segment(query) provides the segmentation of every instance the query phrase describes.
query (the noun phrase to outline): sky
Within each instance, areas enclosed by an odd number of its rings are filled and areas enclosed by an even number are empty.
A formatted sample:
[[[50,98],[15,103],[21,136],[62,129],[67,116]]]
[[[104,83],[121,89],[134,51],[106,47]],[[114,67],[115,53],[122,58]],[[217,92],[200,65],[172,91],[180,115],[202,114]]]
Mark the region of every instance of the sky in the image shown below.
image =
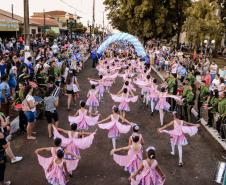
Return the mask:
[[[67,12],[74,13],[82,17],[81,21],[86,27],[88,19],[91,24],[92,20],[92,8],[93,0],[29,0],[29,10],[30,16],[35,12],[43,12],[43,8],[45,11],[58,10],[63,10]],[[0,8],[4,10],[12,12],[11,11],[11,6],[13,3],[14,7],[14,13],[18,15],[23,16],[23,0],[0,0],[1,7]],[[96,11],[95,15],[96,23],[98,25],[103,23],[103,16],[104,8],[103,1],[105,0],[96,0],[96,7],[95,5]],[[105,14],[105,26],[108,25],[108,22]]]

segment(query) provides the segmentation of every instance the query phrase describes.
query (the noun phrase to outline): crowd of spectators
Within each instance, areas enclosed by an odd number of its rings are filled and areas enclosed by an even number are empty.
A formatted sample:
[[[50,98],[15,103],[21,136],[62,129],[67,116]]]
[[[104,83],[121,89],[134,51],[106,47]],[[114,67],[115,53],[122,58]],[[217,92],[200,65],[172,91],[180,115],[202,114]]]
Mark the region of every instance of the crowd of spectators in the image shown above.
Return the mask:
[[[186,120],[191,121],[192,116],[191,115],[192,108],[196,109],[198,113],[198,118],[204,117],[204,112],[208,112],[207,125],[217,130],[220,138],[225,139],[226,135],[226,69],[226,65],[220,68],[213,58],[208,58],[202,53],[185,54],[184,52],[174,50],[169,47],[164,46],[160,46],[156,47],[154,46],[148,48],[147,51],[149,56],[150,62],[156,69],[162,73],[167,82],[168,90],[171,94],[180,94],[183,98],[183,104],[175,106],[173,105],[173,109],[176,109],[181,112],[181,117]]]
[[[27,139],[31,140],[35,140],[36,138],[34,130],[36,121],[42,113],[46,113],[47,120],[53,120],[58,121],[54,106],[57,106],[57,101],[61,87],[63,93],[67,94],[69,88],[73,87],[73,85],[77,80],[76,75],[83,69],[83,65],[86,60],[89,53],[90,45],[89,39],[87,35],[80,35],[72,40],[65,35],[60,35],[52,41],[48,38],[39,37],[31,39],[29,51],[26,49],[24,40],[22,36],[17,38],[0,38],[0,140],[1,144],[0,149],[0,184],[10,184],[10,182],[4,182],[4,175],[6,159],[6,155],[10,158],[12,163],[19,162],[22,158],[22,157],[14,155],[10,147],[10,141],[13,130],[12,130],[10,122],[15,116],[19,116],[19,134],[25,134]],[[71,101],[73,93],[68,95],[68,110],[70,107]],[[49,104],[53,105],[51,108]]]

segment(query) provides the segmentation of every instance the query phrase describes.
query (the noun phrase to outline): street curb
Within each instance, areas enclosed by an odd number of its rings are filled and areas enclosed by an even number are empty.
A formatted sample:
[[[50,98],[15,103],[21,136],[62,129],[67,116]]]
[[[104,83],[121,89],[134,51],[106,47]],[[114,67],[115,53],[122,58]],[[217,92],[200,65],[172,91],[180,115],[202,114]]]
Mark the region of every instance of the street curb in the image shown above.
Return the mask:
[[[200,121],[201,124],[214,139],[222,146],[225,151],[226,151],[226,142],[222,141],[219,137],[220,136],[216,130],[212,128],[209,128],[207,125],[206,127],[207,123],[204,119],[205,118],[201,118]],[[155,73],[159,76],[159,78],[163,81],[165,80],[161,73],[158,71],[152,66],[151,67]],[[194,116],[197,117],[198,113],[193,107],[191,111]]]

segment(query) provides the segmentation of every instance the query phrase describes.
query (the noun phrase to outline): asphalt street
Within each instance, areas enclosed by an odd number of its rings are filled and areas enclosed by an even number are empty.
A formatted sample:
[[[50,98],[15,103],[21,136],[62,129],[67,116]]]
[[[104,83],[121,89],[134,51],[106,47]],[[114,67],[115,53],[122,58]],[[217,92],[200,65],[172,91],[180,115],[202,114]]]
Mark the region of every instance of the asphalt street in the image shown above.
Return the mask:
[[[200,128],[198,134],[189,139],[189,144],[183,148],[183,154],[184,168],[178,167],[178,152],[175,157],[170,155],[171,148],[168,135],[158,134],[157,130],[160,126],[159,115],[156,111],[152,117],[149,109],[140,100],[131,105],[131,112],[127,115],[127,119],[140,125],[145,142],[145,148],[151,145],[156,147],[157,153],[157,159],[161,168],[166,175],[166,185],[214,185],[213,180],[217,162],[224,159],[221,156],[225,154],[223,150],[209,135],[204,128]],[[87,150],[81,152],[82,157],[80,161],[77,169],[73,174],[68,185],[98,185],[102,184],[109,185],[130,185],[128,180],[129,174],[114,162],[110,153],[112,146],[111,140],[107,138],[107,131],[98,129],[93,145]],[[37,133],[37,141],[27,141],[25,135],[15,136],[11,143],[14,153],[24,157],[23,161],[15,164],[7,163],[6,178],[11,180],[13,185],[47,185],[43,170],[39,165],[34,151],[36,148],[43,147],[53,146],[53,140],[48,139],[47,130],[47,124],[44,118],[36,122]],[[84,70],[78,76],[78,80],[81,88],[80,99],[85,99],[90,86],[87,78],[98,78],[97,71],[91,67],[91,61],[88,60]],[[69,112],[66,109],[66,96],[61,96],[60,101],[59,113],[60,119],[60,127],[69,129],[69,125],[67,117],[70,114],[75,113],[79,103],[79,100],[76,106],[73,106],[73,110]],[[99,108],[101,119],[107,117],[111,112],[112,107],[114,104],[109,94],[105,94],[104,101]],[[121,136],[117,143],[117,148],[128,145],[128,139],[131,133]],[[122,86],[121,78],[117,78],[116,83],[111,90],[112,94],[118,92]],[[165,123],[168,123],[172,118],[170,112],[165,115]],[[95,130],[97,126],[89,130],[91,131]],[[152,73],[153,77],[156,74]]]

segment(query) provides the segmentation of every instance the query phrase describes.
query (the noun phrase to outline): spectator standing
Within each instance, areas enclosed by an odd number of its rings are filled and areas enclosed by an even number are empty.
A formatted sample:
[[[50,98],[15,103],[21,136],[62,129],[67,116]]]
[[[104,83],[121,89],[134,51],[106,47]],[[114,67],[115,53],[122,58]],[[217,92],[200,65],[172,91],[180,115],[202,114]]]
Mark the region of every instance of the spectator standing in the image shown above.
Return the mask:
[[[5,76],[2,76],[1,80],[3,81],[0,84],[0,97],[1,109],[3,113],[7,116],[9,116],[9,103],[11,96],[9,83],[8,85],[8,78],[5,74]]]
[[[6,154],[5,149],[7,149],[8,145],[7,147],[7,143],[4,137],[3,133],[0,133],[0,185],[9,185],[12,183],[9,181],[5,181],[4,174],[5,176],[6,162]]]
[[[218,70],[218,66],[219,65],[215,64],[214,60],[210,66],[210,72],[211,78],[211,82],[214,80]]]
[[[44,97],[45,110],[45,114],[48,124],[48,134],[50,139],[52,136],[52,124],[55,124],[56,127],[58,127],[58,116],[57,109],[56,109],[58,105],[58,98],[53,96],[52,94],[53,88],[50,88],[47,93],[45,99]]]

